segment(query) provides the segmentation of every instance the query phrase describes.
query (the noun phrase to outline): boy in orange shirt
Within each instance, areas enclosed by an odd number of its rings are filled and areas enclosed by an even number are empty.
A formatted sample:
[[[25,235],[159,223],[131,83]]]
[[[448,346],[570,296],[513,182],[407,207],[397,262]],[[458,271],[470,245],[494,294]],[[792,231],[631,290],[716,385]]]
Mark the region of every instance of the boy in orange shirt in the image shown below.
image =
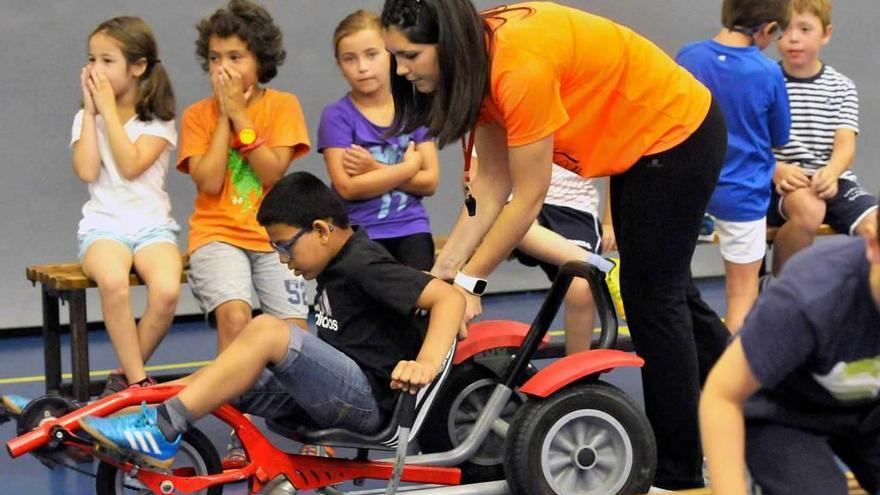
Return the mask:
[[[300,105],[296,95],[261,87],[275,76],[286,54],[282,46],[281,32],[265,9],[246,0],[231,0],[227,7],[217,11],[198,25],[197,54],[210,79],[214,95],[190,106],[183,114],[178,169],[191,176],[198,190],[194,212],[190,219],[189,253],[190,257],[189,284],[204,310],[215,314],[218,332],[218,347],[221,352],[241,331],[251,318],[251,286],[256,289],[263,311],[305,327],[308,311],[304,298],[304,281],[279,264],[276,255],[269,249],[267,235],[255,218],[264,195],[286,172],[291,162],[309,151],[308,133]]]

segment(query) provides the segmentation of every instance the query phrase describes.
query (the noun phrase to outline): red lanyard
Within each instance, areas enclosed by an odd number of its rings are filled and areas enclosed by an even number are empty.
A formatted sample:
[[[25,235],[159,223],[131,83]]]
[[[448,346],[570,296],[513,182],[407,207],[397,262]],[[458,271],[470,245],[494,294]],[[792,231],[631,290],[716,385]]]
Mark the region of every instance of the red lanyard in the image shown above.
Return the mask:
[[[464,171],[463,175],[465,191],[466,195],[464,203],[469,216],[473,217],[476,213],[476,200],[471,194],[469,185],[470,181],[469,173],[472,159],[475,139],[475,135],[476,127],[470,131],[466,144],[464,136],[462,136],[461,142],[464,155]]]

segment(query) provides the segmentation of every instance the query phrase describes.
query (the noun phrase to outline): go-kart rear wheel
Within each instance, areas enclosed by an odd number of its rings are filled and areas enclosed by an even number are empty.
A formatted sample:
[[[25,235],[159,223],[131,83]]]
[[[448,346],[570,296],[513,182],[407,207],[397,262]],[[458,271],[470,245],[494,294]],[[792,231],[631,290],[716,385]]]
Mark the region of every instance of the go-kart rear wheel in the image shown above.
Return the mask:
[[[76,410],[79,406],[75,401],[61,396],[47,395],[33,400],[21,411],[16,426],[17,435],[21,436],[40,426],[43,422],[60,418]],[[61,445],[54,442],[50,443],[31,452],[35,456],[45,465],[51,469],[56,463],[64,463],[66,456],[77,462],[89,461],[91,457],[84,457],[80,451],[74,448],[68,449]]]
[[[210,440],[197,429],[191,429],[182,436],[179,450],[171,468],[173,472],[184,473],[188,476],[200,476],[223,473],[220,457]],[[153,493],[136,479],[114,465],[103,462],[98,467],[96,478],[96,495],[125,494],[149,494]],[[197,492],[198,495],[222,495],[223,486],[219,485]]]
[[[587,383],[573,386],[544,399],[529,399],[522,407],[510,428],[505,451],[505,471],[512,493],[522,495],[605,495],[643,493],[649,489],[656,465],[656,446],[652,430],[645,416],[633,401],[617,388],[603,383]]]
[[[432,428],[424,428],[419,435],[419,444],[423,452],[428,453],[446,452],[460,445],[471,432],[480,413],[500,380],[491,370],[472,362],[467,362],[453,368],[426,420],[426,425],[432,425]],[[457,466],[462,470],[462,484],[504,479],[503,463],[505,438],[496,431],[491,431],[474,455],[467,461]],[[509,424],[523,401],[521,396],[514,394],[499,416],[500,424]]]

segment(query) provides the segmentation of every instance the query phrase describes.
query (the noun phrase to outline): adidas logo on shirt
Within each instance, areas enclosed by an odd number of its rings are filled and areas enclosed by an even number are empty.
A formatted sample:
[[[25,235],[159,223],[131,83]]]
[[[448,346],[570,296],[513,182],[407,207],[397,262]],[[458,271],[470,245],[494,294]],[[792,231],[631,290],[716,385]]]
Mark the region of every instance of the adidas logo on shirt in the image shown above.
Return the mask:
[[[338,331],[338,323],[336,319],[332,318],[323,312],[318,312],[316,316],[316,327],[322,328],[333,331]]]

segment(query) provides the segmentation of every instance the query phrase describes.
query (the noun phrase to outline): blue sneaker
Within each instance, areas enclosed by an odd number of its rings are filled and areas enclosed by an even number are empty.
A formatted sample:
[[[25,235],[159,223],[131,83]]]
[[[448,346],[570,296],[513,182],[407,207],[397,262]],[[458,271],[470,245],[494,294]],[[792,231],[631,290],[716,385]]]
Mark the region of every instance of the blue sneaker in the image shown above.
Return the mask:
[[[179,448],[181,438],[180,434],[172,443],[168,441],[158,427],[157,422],[157,410],[142,403],[140,413],[105,418],[95,417],[87,417],[80,420],[80,426],[97,440],[99,444],[129,453],[135,453],[136,457],[153,466],[163,469],[169,469]]]
[[[14,416],[19,416],[26,406],[30,403],[31,399],[15,394],[3,395],[0,399],[0,403],[2,403],[2,407],[10,414]]]

